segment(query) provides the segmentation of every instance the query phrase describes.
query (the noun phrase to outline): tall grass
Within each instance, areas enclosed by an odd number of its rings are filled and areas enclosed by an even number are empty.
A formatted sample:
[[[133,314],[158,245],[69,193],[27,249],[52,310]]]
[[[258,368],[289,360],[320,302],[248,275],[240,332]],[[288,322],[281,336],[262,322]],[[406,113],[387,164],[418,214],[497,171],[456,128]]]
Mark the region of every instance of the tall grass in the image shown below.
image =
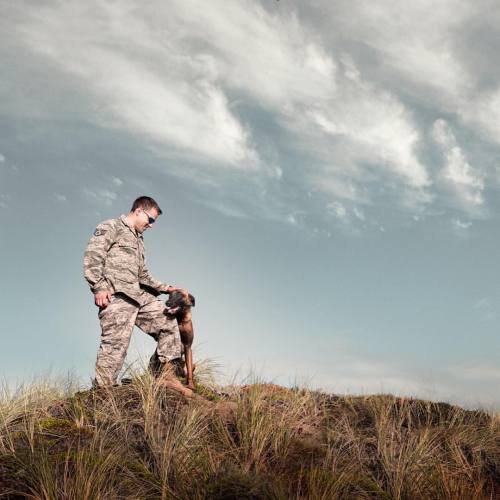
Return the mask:
[[[350,499],[495,499],[500,495],[500,420],[498,416],[448,405],[384,395],[365,397],[339,397],[303,389],[285,389],[271,384],[253,383],[243,387],[219,388],[201,365],[197,397],[188,400],[159,386],[148,374],[132,374],[132,384],[107,390],[77,390],[70,384],[46,380],[11,392],[3,389],[0,401],[0,498],[64,499],[233,499],[287,498]]]

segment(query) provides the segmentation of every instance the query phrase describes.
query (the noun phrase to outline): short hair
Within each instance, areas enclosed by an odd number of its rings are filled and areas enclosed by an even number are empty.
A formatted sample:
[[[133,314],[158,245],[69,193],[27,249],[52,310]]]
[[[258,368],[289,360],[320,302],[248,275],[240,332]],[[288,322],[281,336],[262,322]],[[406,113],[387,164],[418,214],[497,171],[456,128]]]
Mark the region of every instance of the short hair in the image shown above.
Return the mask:
[[[162,211],[158,204],[153,198],[146,196],[139,196],[133,203],[131,210],[131,212],[134,212],[137,208],[150,209],[156,209],[158,213],[158,215],[162,215]]]

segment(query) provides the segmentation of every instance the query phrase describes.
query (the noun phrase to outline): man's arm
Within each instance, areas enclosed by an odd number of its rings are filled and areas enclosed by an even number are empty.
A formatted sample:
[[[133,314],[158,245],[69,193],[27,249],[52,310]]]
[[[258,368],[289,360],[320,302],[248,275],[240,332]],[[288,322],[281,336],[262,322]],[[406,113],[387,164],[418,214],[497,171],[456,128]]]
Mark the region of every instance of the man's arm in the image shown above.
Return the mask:
[[[108,299],[113,290],[111,285],[106,279],[103,274],[106,257],[107,253],[114,242],[115,232],[115,227],[111,221],[106,221],[98,226],[89,241],[84,256],[84,276],[96,298],[96,304],[100,306],[107,305],[107,300],[104,303],[102,299],[105,294]]]
[[[140,284],[150,288],[157,292],[158,294],[163,293],[170,293],[171,286],[156,279],[152,277],[144,261],[141,268],[139,276],[139,282]]]
[[[187,290],[170,285],[167,284],[153,278],[149,272],[149,271],[144,261],[139,278],[140,285],[144,285],[154,290],[159,294],[164,293],[169,294],[175,291],[179,291],[188,298],[189,294]]]

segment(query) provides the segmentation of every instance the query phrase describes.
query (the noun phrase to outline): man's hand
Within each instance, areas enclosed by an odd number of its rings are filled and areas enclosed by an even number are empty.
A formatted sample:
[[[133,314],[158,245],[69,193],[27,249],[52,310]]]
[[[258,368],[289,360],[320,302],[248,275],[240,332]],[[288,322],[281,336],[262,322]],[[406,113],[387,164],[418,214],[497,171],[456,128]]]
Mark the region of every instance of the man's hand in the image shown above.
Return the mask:
[[[95,293],[94,298],[95,296],[95,305],[101,308],[106,308],[109,303],[113,294],[109,291],[103,291]]]
[[[169,286],[167,290],[167,294],[170,294],[176,291],[181,292],[184,297],[186,301],[189,301],[189,293],[187,290],[187,289],[170,286]]]

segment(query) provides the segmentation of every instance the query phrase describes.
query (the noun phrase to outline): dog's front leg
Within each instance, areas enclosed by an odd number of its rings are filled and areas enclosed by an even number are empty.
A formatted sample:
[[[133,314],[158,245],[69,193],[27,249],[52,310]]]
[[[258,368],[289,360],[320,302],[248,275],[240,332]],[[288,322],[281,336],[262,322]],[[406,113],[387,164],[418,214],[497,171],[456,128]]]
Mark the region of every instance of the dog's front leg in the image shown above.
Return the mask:
[[[191,347],[194,339],[194,334],[192,320],[191,308],[187,306],[178,317],[178,321],[181,340],[183,344],[186,368],[186,376],[187,386],[191,389],[195,390],[193,373],[194,369],[193,364],[192,351]]]

